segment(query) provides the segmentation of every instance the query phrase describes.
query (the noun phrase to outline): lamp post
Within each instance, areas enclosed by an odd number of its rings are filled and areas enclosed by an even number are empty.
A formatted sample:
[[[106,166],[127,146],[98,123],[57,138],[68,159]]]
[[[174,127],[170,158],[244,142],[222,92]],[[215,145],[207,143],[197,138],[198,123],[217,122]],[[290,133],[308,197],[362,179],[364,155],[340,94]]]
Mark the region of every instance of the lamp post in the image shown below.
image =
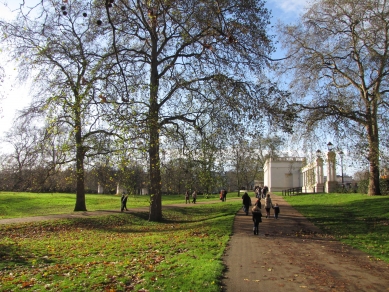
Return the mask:
[[[328,151],[332,151],[333,149],[333,144],[330,142],[327,143]]]
[[[341,171],[342,185],[344,184],[344,180],[343,169],[343,158],[344,154],[343,151],[340,151],[339,153],[341,160]]]

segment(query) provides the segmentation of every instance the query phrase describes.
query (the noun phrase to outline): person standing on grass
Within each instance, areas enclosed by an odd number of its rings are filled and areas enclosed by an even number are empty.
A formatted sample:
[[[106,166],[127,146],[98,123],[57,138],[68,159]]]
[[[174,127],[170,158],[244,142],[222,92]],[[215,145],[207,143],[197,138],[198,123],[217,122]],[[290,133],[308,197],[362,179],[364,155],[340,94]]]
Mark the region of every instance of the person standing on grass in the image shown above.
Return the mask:
[[[224,188],[222,191],[222,197],[223,197],[222,201],[224,201],[225,203],[226,199],[227,192]]]
[[[245,211],[246,215],[248,215],[249,209],[249,208],[251,205],[251,199],[246,191],[242,197],[242,203],[244,207],[244,213]]]
[[[185,200],[186,204],[189,203],[190,205],[190,196],[189,191],[186,191],[185,196]]]
[[[126,195],[123,191],[121,198],[121,212],[123,212],[125,208],[126,211],[128,211],[126,204],[127,204],[128,196],[129,195]]]
[[[274,206],[274,215],[275,219],[278,219],[278,216],[280,212],[280,209],[277,202]]]
[[[192,203],[194,203],[195,205],[197,197],[197,193],[195,189],[192,194]]]
[[[261,220],[262,214],[260,208],[256,203],[252,209],[252,219],[254,223],[254,225],[253,229],[254,235],[258,235],[259,227],[259,223],[262,222],[262,218]],[[259,203],[260,205],[260,202]]]
[[[272,207],[272,201],[270,197],[270,193],[269,195],[268,193],[265,199],[265,206],[266,214],[266,218],[270,218],[270,210]]]

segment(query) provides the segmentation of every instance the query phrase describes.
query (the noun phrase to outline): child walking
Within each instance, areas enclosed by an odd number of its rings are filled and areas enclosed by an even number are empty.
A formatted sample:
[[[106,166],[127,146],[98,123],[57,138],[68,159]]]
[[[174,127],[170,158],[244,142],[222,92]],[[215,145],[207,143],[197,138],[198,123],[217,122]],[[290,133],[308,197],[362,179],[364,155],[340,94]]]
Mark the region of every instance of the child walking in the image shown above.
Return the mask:
[[[261,212],[260,207],[257,206],[259,205],[255,205],[252,209],[252,217],[254,224],[253,230],[254,234],[254,235],[258,235],[259,225],[260,222],[262,222],[262,218],[261,220],[262,215]]]
[[[277,202],[274,206],[274,215],[275,219],[278,219],[278,214],[280,213],[280,209],[278,204]]]

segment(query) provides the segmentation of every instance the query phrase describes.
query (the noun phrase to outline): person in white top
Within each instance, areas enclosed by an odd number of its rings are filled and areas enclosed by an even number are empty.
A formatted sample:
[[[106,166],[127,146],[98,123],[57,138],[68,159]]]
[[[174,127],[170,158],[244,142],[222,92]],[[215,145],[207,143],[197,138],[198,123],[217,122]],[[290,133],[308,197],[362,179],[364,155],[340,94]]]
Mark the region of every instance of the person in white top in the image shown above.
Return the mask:
[[[270,216],[270,210],[272,207],[272,201],[270,197],[270,193],[269,195],[268,193],[265,199],[265,206],[266,214],[266,218],[269,218]]]

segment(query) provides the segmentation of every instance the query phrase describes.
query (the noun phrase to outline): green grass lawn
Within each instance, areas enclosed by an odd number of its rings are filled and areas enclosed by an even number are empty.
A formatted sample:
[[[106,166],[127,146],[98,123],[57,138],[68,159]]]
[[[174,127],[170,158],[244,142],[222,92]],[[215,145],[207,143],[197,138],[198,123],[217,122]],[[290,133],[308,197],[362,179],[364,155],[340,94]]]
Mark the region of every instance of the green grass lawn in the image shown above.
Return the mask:
[[[75,206],[76,194],[44,193],[26,193],[0,192],[0,219],[26,217],[53,214],[65,214],[73,212]],[[116,195],[90,194],[86,194],[86,205],[88,211],[105,210],[120,210],[120,196]],[[149,206],[149,196],[129,196],[127,204],[128,208],[144,207]],[[167,195],[162,197],[163,204],[169,204],[184,203],[185,201],[184,195]],[[207,199],[203,196],[198,196],[198,201],[211,200],[217,200],[219,196],[217,195],[210,195]],[[232,193],[231,196],[227,195],[227,199],[233,196],[236,197],[236,193]]]
[[[111,216],[22,224],[0,225],[0,291],[96,291],[220,291],[220,279],[224,267],[221,259],[231,232],[235,214],[241,206],[240,200],[230,200],[225,203],[194,205],[164,211],[164,221],[160,223],[147,222],[148,213],[121,213]]]
[[[291,205],[325,232],[334,236],[341,241],[365,252],[377,258],[389,263],[389,196],[376,196],[370,197],[363,194],[342,194],[334,193],[332,194],[305,194],[294,196],[288,196],[284,197]]]
[[[234,216],[241,207],[241,201],[236,194],[228,194],[226,203],[219,203],[216,195],[212,198],[199,197],[199,201],[208,201],[214,204],[200,204],[163,210],[164,222],[147,222],[148,212],[127,212],[109,216],[7,225],[0,225],[0,291],[103,291],[220,291],[220,281],[223,269],[221,258],[231,234]],[[368,197],[360,194],[315,194],[284,197],[286,200],[326,233],[334,236],[344,242],[368,253],[372,259],[379,259],[389,263],[389,196]],[[2,216],[8,218],[59,213],[71,213],[75,203],[75,195],[63,194],[42,194],[0,193],[0,208]],[[120,197],[112,195],[87,195],[87,210],[107,210],[120,208]],[[129,198],[128,207],[148,206],[148,196],[137,196]],[[163,205],[178,203],[184,203],[184,196],[163,196]]]

